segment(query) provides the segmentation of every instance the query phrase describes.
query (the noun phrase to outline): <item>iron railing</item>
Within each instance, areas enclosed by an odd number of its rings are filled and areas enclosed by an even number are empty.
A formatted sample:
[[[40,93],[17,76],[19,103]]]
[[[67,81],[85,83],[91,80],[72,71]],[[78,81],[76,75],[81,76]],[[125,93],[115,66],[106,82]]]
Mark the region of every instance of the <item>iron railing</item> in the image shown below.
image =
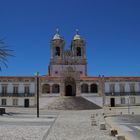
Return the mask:
[[[0,97],[31,97],[35,96],[35,93],[0,93]]]
[[[114,93],[110,92],[106,92],[105,95],[108,96],[135,96],[139,95],[140,97],[140,92],[112,92]]]

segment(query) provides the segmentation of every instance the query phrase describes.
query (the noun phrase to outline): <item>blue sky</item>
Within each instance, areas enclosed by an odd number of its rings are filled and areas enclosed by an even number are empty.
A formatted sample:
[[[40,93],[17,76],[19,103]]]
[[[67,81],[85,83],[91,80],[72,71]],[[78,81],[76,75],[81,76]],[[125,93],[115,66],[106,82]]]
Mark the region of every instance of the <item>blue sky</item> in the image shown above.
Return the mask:
[[[65,47],[68,48],[75,33],[75,29],[78,28],[82,37],[85,38],[86,42],[88,66],[88,75],[110,75],[114,76],[123,75],[136,76],[140,75],[140,65],[139,63],[140,57],[140,0],[68,0],[0,0],[0,37],[5,39],[6,42],[10,49],[14,49],[16,58],[9,58],[8,67],[7,69],[3,67],[3,69],[0,75],[33,75],[37,70],[42,74],[46,74],[48,70],[48,66],[50,57],[50,41],[55,32],[55,30],[58,26],[60,33],[64,38],[65,40]]]

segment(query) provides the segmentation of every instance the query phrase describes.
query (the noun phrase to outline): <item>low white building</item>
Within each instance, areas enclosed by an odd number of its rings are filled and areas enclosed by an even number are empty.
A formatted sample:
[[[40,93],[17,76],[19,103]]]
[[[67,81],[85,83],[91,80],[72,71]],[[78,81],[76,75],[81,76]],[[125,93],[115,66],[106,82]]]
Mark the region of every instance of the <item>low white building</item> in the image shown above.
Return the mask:
[[[29,107],[35,106],[35,95],[36,91],[35,82],[35,77],[31,76],[1,76],[0,79],[0,105],[5,106],[22,106]]]

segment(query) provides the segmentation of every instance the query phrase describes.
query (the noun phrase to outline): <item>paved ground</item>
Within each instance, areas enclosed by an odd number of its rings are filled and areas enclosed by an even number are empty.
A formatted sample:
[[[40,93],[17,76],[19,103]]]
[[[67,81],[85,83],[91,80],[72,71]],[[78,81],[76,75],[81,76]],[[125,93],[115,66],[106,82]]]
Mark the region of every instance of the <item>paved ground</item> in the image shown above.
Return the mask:
[[[55,119],[54,114],[51,118],[50,114],[49,116],[45,115],[41,115],[40,118],[36,118],[36,116],[32,115],[16,115],[8,116],[10,115],[5,115],[0,117],[0,140],[45,140],[48,131],[54,123]]]
[[[109,131],[107,130],[99,130],[99,122],[104,121],[103,119],[104,118],[99,115],[96,119],[98,125],[96,126],[92,126],[91,123],[91,114],[100,113],[100,110],[99,112],[94,110],[95,111],[91,111],[87,110],[88,111],[64,111],[60,113],[50,132],[50,133],[47,138],[47,140],[105,140],[116,140],[116,138],[114,137],[109,136]]]
[[[107,113],[109,117],[107,117],[107,120],[110,124],[113,127],[117,129],[118,129],[118,131],[124,135],[126,135],[126,138],[129,140],[139,140],[140,138],[140,107],[138,106],[133,106],[129,109],[131,110],[128,110],[128,107],[121,107],[111,108],[110,114],[108,109]],[[123,113],[122,114],[122,115],[119,114]],[[110,121],[111,119],[112,121],[112,122]]]
[[[97,110],[72,111],[49,111],[45,109],[41,109],[40,112],[40,118],[36,118],[36,109],[34,108],[6,108],[6,112],[10,113],[7,115],[0,116],[0,140],[105,140],[116,140],[116,138],[114,137],[109,136],[109,131],[107,130],[99,130],[99,122],[104,121],[102,115],[102,110],[97,111]],[[100,114],[95,119],[98,125],[96,126],[92,126],[91,123],[91,115],[97,116],[94,114],[97,114],[96,113]]]

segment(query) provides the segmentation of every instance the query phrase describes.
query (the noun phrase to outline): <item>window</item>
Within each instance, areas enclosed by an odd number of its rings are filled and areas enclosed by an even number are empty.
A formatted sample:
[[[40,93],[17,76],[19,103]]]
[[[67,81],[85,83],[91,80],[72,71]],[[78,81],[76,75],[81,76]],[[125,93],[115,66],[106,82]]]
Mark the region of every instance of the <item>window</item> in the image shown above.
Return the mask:
[[[120,84],[120,92],[123,93],[125,92],[125,85],[124,84]]]
[[[121,104],[125,104],[125,97],[121,97]]]
[[[13,99],[13,106],[17,106],[18,104],[18,99]]]
[[[55,74],[58,74],[58,71],[55,71]]]
[[[130,97],[130,104],[135,104],[135,97]]]
[[[25,86],[24,89],[24,93],[29,93],[30,89],[29,90],[29,86]]]
[[[18,93],[18,88],[19,87],[15,86],[13,88],[13,93],[16,94]]]
[[[113,93],[115,92],[115,85],[114,84],[110,84],[110,92]]]
[[[2,86],[2,94],[4,97],[7,93],[7,86],[3,85],[5,86]]]
[[[134,84],[130,84],[130,91],[133,95],[135,92],[135,85]]]
[[[60,56],[60,47],[56,47],[55,54],[55,56]]]
[[[76,48],[77,56],[81,56],[81,48],[79,47]]]
[[[2,99],[1,101],[1,105],[6,105],[6,99]]]
[[[81,76],[83,73],[83,71],[80,71]]]

